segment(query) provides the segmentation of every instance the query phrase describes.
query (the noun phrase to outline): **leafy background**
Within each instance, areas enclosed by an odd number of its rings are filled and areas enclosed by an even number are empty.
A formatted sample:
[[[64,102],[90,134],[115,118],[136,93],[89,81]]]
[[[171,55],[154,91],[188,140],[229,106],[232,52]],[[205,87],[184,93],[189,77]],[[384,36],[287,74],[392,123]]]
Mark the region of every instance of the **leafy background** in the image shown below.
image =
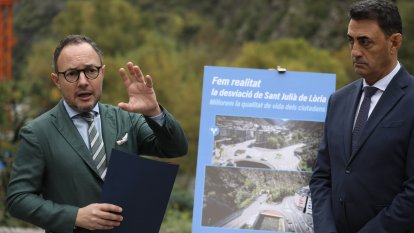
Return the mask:
[[[13,49],[13,79],[0,84],[0,106],[2,110],[0,117],[0,158],[5,168],[1,171],[0,188],[0,226],[31,226],[9,216],[4,208],[4,197],[9,175],[10,167],[18,140],[18,131],[24,123],[54,106],[60,98],[58,90],[54,88],[50,79],[52,55],[58,40],[69,34],[85,34],[94,39],[103,51],[106,70],[102,102],[115,104],[127,98],[118,74],[118,69],[125,66],[127,61],[133,61],[141,66],[144,73],[153,75],[158,100],[183,123],[190,145],[188,155],[175,160],[181,167],[161,230],[162,233],[186,233],[191,231],[194,182],[197,154],[203,70],[204,65],[212,65],[269,69],[279,65],[293,71],[325,72],[337,74],[337,88],[358,78],[353,71],[346,38],[348,5],[354,1],[326,0],[202,0],[198,1],[184,0],[167,1],[135,0],[16,0],[14,8],[14,21],[15,45]],[[400,52],[400,61],[410,72],[414,72],[414,63],[410,62],[414,55],[414,15],[410,14],[414,9],[414,2],[407,0],[398,0],[398,4],[403,18],[405,40]]]

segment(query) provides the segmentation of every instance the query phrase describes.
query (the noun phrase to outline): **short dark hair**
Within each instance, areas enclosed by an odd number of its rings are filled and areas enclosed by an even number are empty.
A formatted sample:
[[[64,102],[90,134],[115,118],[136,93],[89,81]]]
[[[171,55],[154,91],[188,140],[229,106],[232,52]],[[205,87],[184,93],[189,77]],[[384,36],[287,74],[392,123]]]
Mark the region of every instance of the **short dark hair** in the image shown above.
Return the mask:
[[[401,17],[399,13],[398,8],[395,3],[388,0],[362,0],[364,1],[359,1],[352,4],[350,9],[349,14],[350,19],[359,20],[376,20],[379,26],[387,36],[391,36],[394,33],[402,33],[402,22]]]
[[[84,35],[68,35],[60,41],[54,52],[54,55],[53,62],[52,66],[55,72],[58,72],[57,61],[64,47],[68,45],[72,45],[76,44],[87,43],[92,46],[92,47],[96,52],[98,55],[100,59],[101,64],[103,64],[103,56],[101,51],[93,40],[88,37]]]

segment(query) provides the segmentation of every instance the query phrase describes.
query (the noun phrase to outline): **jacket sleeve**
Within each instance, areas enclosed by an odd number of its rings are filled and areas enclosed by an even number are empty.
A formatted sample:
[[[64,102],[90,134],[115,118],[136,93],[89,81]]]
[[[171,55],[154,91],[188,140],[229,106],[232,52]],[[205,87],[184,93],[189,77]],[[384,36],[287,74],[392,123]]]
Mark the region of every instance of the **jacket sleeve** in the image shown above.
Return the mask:
[[[162,108],[165,114],[164,120],[164,124],[160,125],[149,117],[145,117],[145,121],[148,126],[142,125],[139,127],[139,134],[140,142],[137,148],[140,148],[140,152],[144,154],[153,155],[160,157],[177,157],[182,156],[186,154],[188,150],[188,144],[187,139],[182,128],[176,119],[167,110]]]
[[[24,126],[20,133],[21,140],[13,163],[12,170],[7,192],[7,208],[10,214],[13,216],[38,226],[44,229],[65,233],[73,232],[78,209],[77,207],[56,203],[45,199],[41,196],[45,169],[45,161],[43,152],[38,138],[30,126]]]
[[[331,173],[330,156],[328,146],[327,129],[329,126],[327,124],[329,117],[329,113],[331,98],[328,105],[328,113],[326,118],[325,123],[324,135],[321,141],[318,153],[317,158],[316,164],[311,178],[310,185],[312,204],[312,213],[314,224],[314,233],[332,233],[337,232],[333,213],[332,209],[331,180]]]

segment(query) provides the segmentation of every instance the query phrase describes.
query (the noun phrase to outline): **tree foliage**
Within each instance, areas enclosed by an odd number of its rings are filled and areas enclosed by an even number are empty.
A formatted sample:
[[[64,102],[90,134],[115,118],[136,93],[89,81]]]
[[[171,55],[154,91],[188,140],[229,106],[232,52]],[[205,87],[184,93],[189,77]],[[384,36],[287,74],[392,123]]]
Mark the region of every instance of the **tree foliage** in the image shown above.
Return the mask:
[[[17,141],[17,133],[23,123],[47,110],[60,99],[60,94],[50,80],[52,56],[58,40],[69,34],[84,34],[95,40],[104,53],[105,73],[102,102],[113,104],[126,100],[127,96],[118,72],[120,67],[125,67],[129,60],[141,66],[144,73],[152,75],[158,100],[166,109],[174,114],[184,127],[190,144],[188,156],[176,160],[181,166],[179,183],[175,189],[191,190],[196,165],[197,155],[203,71],[205,65],[215,65],[269,69],[280,65],[290,71],[302,71],[336,73],[338,88],[357,78],[352,67],[349,49],[346,43],[347,7],[352,0],[341,1],[271,0],[196,1],[188,0],[167,1],[135,0],[20,0],[16,1],[14,26],[16,38],[13,69],[14,82],[3,82],[0,86],[0,105],[6,114],[0,114],[0,152],[13,152]],[[410,0],[398,0],[403,21],[405,41],[400,52],[400,62],[412,72],[414,68],[410,61],[414,54],[414,17],[411,13],[414,5]],[[191,198],[172,198],[173,203],[161,232],[189,232],[190,223],[174,225],[174,221],[191,221]],[[185,212],[177,216],[175,210]],[[307,160],[303,167],[310,167]],[[273,140],[279,144],[283,142]]]
[[[123,54],[143,43],[142,39],[146,29],[143,24],[142,15],[139,10],[128,2],[123,0],[109,0],[103,1],[99,0],[85,1],[74,0],[68,1],[65,10],[55,17],[53,21],[52,28],[54,33],[59,39],[69,34],[84,34],[94,39],[107,57],[119,54]]]
[[[278,65],[293,71],[305,71],[329,73],[336,73],[337,86],[339,87],[349,82],[349,79],[342,64],[337,60],[333,58],[329,51],[315,48],[310,45],[307,41],[302,38],[297,39],[293,38],[286,38],[278,40],[264,43],[252,42],[244,44],[238,57],[233,62],[223,61],[221,64],[225,65],[243,67],[262,68],[276,68]]]
[[[414,56],[414,15],[412,14],[414,7],[414,2],[407,0],[398,0],[399,6],[399,10],[402,18],[403,24],[403,38],[404,38],[402,46],[399,51],[400,61],[404,66],[408,70],[412,73],[414,72],[414,65],[412,59]]]

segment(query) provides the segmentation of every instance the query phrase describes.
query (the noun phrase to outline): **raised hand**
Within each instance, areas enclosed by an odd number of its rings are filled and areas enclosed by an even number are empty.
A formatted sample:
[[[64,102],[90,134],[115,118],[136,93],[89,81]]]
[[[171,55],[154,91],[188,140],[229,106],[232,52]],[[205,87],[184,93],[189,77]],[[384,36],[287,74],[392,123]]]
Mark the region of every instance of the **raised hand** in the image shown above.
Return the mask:
[[[127,90],[129,98],[129,103],[119,102],[117,106],[126,111],[131,112],[140,113],[146,116],[155,116],[160,114],[161,110],[157,101],[156,98],[155,92],[153,88],[153,81],[151,76],[149,75],[144,76],[141,70],[138,66],[133,64],[132,62],[128,62],[127,67],[129,76],[124,68],[120,68],[119,72],[122,79]]]

